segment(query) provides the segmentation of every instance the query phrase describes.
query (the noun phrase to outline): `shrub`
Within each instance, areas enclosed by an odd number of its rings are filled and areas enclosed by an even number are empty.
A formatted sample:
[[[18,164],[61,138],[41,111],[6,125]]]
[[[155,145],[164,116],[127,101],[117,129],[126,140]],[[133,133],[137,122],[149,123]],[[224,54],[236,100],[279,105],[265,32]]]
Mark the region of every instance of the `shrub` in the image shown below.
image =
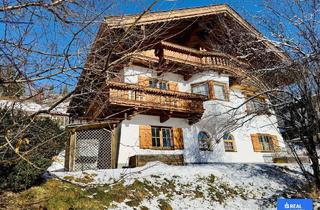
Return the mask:
[[[52,157],[58,154],[63,149],[66,138],[64,131],[53,120],[46,118],[38,118],[34,120],[30,120],[24,113],[15,111],[15,113],[9,112],[2,108],[0,111],[0,191],[8,190],[15,191],[23,190],[41,182],[41,176],[52,163]],[[22,154],[28,161],[21,158],[17,153]],[[8,140],[13,148],[8,144]]]

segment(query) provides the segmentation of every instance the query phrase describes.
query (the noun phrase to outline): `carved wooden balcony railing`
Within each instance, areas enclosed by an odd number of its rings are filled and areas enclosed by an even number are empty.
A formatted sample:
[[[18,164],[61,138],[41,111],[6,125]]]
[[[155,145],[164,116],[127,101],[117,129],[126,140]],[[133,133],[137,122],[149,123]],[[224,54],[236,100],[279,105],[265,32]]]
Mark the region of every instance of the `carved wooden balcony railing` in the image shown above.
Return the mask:
[[[198,94],[175,91],[146,87],[132,84],[110,81],[106,81],[105,98],[106,100],[104,104],[107,104],[106,110],[109,114],[122,113],[129,108],[133,109],[144,114],[160,116],[160,121],[167,121],[170,117],[185,118],[189,119],[189,123],[191,124],[199,120],[204,112],[203,103],[207,98],[207,97]],[[93,105],[91,111],[92,111],[100,108],[103,105]],[[133,115],[133,113],[129,113],[129,115]]]
[[[196,67],[202,68],[215,69],[219,69],[231,72],[233,72],[250,68],[248,64],[243,62],[232,56],[221,52],[209,51],[202,51],[167,42],[162,41],[160,46],[157,50],[153,49],[147,50],[140,53],[134,56],[134,58],[147,60],[155,62],[159,62],[161,57],[165,60],[170,61],[186,64],[192,65]],[[160,50],[161,52],[155,53]],[[160,54],[161,56],[156,56]]]
[[[163,90],[155,88],[151,88],[132,84],[107,81],[107,87],[109,91],[109,102],[112,104],[126,105],[146,108],[155,109],[174,111],[183,112],[191,112],[202,113],[204,109],[203,108],[203,102],[207,97],[196,94],[176,91],[167,90]]]

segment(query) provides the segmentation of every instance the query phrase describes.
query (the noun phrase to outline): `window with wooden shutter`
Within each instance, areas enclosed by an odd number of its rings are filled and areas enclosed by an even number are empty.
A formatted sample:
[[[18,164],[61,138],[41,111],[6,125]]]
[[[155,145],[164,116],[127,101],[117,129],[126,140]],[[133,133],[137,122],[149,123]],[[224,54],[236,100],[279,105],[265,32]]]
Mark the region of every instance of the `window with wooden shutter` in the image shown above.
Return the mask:
[[[261,150],[261,146],[259,142],[259,135],[257,134],[251,134],[251,138],[253,147],[253,150],[256,152],[260,152]]]
[[[168,82],[169,90],[175,91],[179,91],[178,84],[178,83],[170,81]]]
[[[160,149],[164,150],[179,149],[183,149],[183,138],[182,129],[180,128],[162,127],[158,126],[140,125],[139,128],[140,148],[143,149]]]
[[[209,95],[209,99],[214,99],[215,98],[214,95],[215,95],[214,88],[214,84],[212,80],[211,80],[206,83],[208,83]]]
[[[148,87],[149,86],[149,82],[150,78],[146,76],[138,76],[138,85],[144,86]]]
[[[251,134],[251,136],[253,147],[255,152],[274,152],[279,150],[279,144],[277,138],[277,136],[268,134]]]
[[[173,128],[174,144],[174,149],[182,149],[184,148],[183,139],[183,132],[182,128]]]
[[[140,125],[139,128],[139,134],[140,148],[142,149],[146,149],[152,147],[152,139],[151,126],[147,125]]]
[[[179,91],[178,84],[177,82],[163,80],[161,79],[152,78],[145,76],[139,76],[138,79],[138,84],[142,86],[161,89],[164,90],[166,90]]]
[[[149,87],[154,88],[156,88],[164,90],[168,90],[168,83],[167,81],[151,78],[149,80]]]
[[[275,151],[280,151],[280,148],[278,139],[276,135],[272,135],[271,138],[272,136],[272,141],[273,147]]]
[[[169,127],[165,127],[151,126],[152,134],[152,147],[155,148],[168,148],[168,149],[172,148],[172,129]]]

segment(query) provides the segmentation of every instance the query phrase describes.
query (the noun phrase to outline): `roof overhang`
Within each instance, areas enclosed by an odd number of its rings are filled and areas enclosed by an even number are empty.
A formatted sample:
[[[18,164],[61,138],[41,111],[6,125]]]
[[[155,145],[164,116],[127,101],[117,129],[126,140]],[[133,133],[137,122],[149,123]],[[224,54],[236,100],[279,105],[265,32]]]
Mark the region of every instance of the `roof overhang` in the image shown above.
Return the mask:
[[[226,4],[222,4],[220,5],[216,5],[201,7],[182,9],[167,11],[156,12],[148,13],[142,16],[138,14],[136,15],[118,16],[114,16],[106,17],[105,20],[106,25],[109,29],[124,28],[132,26],[134,24],[138,26],[153,24],[186,19],[221,14],[231,17],[235,21],[255,36],[259,40],[268,48],[274,52],[282,60],[288,63],[291,63],[291,61],[287,54],[283,52],[280,48],[276,47],[271,41],[267,39],[252,25],[243,18],[234,10]]]

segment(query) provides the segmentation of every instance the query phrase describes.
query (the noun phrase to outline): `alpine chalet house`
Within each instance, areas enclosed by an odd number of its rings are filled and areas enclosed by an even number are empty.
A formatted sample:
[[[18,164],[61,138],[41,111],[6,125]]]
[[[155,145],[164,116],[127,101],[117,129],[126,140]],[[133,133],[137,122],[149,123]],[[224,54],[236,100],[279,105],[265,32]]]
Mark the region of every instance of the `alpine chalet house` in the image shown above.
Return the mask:
[[[282,150],[285,146],[277,128],[276,118],[271,114],[272,110],[265,110],[266,98],[261,95],[243,106],[239,106],[254,93],[255,89],[245,75],[260,68],[265,68],[285,62],[289,62],[287,56],[269,42],[251,25],[227,5],[216,5],[211,6],[125,16],[106,17],[105,22],[101,25],[85,67],[76,88],[76,93],[69,106],[69,112],[74,125],[70,127],[71,136],[67,146],[66,163],[66,170],[76,170],[142,166],[151,161],[160,161],[171,164],[226,162],[270,162],[275,152]],[[265,75],[270,77],[270,82],[277,83],[277,75]]]

